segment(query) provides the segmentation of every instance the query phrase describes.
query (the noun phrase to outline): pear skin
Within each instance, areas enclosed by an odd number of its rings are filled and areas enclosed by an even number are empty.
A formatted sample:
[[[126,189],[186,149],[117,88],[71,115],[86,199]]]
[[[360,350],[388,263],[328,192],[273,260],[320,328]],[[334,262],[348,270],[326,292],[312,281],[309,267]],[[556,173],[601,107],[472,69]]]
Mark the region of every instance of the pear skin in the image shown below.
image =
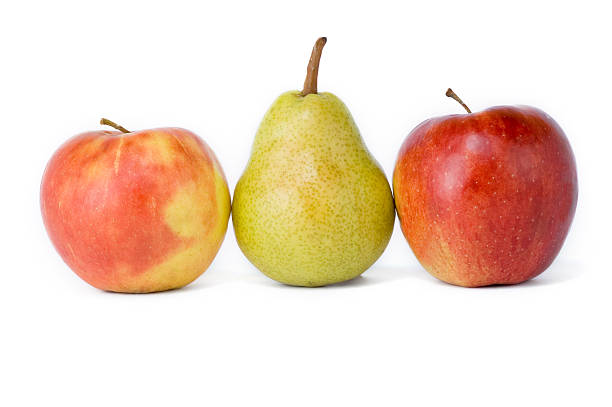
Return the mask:
[[[309,78],[303,91],[292,91],[282,94],[273,104],[266,114],[255,137],[249,162],[235,189],[233,205],[233,223],[238,244],[245,255],[257,268],[270,278],[289,285],[315,287],[346,281],[360,275],[376,261],[386,248],[393,229],[395,212],[391,190],[385,174],[367,149],[348,109],[337,97],[330,93],[316,93],[316,78],[314,94],[307,92]]]

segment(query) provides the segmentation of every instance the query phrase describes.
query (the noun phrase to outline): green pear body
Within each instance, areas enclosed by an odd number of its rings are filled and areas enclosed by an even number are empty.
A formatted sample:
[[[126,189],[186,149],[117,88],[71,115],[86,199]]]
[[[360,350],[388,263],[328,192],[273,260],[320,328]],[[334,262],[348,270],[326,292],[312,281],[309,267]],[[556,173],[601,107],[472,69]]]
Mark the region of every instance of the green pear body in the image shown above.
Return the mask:
[[[238,244],[248,259],[267,276],[282,283],[299,286],[323,286],[351,279],[361,274],[377,260],[387,246],[393,229],[395,213],[391,190],[382,169],[368,151],[346,106],[335,96],[329,93],[302,95],[297,91],[283,93],[267,112],[256,135],[248,164],[235,189],[233,205],[233,223]]]

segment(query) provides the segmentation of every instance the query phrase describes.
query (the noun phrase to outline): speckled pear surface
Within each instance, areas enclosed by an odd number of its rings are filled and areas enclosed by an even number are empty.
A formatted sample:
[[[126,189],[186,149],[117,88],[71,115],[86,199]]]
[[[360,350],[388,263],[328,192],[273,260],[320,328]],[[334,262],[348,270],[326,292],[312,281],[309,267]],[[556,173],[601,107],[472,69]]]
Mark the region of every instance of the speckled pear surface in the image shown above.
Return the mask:
[[[301,286],[322,286],[351,279],[361,274],[373,264],[383,252],[391,236],[395,216],[393,199],[388,182],[381,168],[368,151],[346,106],[335,96],[329,93],[302,95],[298,90],[282,94],[274,103],[266,114],[256,135],[248,165],[236,187],[233,204],[233,222],[238,244],[248,259],[267,276],[285,284]]]

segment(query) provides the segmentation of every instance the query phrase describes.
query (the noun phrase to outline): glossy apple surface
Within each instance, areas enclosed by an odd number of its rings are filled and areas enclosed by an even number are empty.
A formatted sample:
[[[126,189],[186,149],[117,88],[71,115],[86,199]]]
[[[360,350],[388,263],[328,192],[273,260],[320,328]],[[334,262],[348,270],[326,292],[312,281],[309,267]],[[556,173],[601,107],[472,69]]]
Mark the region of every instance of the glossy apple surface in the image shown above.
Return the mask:
[[[439,279],[452,284],[469,287],[519,283],[535,277],[546,269],[557,255],[566,237],[575,212],[578,189],[574,156],[564,132],[550,116],[535,108],[523,106],[501,106],[470,114],[454,115],[427,120],[412,131],[401,147],[393,176],[394,195],[402,230],[416,256],[425,269]]]
[[[63,259],[74,272],[91,285],[103,290],[134,293],[160,291],[181,287],[191,282],[204,272],[215,256],[225,235],[230,211],[230,197],[223,172],[211,149],[193,133],[180,128],[162,128],[124,134],[114,131],[97,131],[80,134],[69,140],[56,151],[45,169],[41,187],[41,210],[45,226],[52,242]]]

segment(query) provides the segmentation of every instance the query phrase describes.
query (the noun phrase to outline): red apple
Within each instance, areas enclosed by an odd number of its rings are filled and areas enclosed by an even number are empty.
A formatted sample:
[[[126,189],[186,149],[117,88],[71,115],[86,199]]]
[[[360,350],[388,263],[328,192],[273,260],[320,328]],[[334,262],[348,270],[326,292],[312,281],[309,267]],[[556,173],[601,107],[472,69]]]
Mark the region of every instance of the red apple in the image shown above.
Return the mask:
[[[41,209],[45,226],[52,242],[67,265],[86,282],[103,290],[134,293],[168,290],[186,285],[202,274],[213,260],[224,238],[230,211],[230,198],[224,174],[212,150],[194,134],[181,128],[164,128],[131,132],[104,119],[103,124],[110,124],[122,131],[96,131],[84,133],[71,138],[56,151],[45,169],[41,187]]]
[[[575,212],[578,188],[574,156],[565,134],[555,121],[543,111],[528,106],[499,106],[472,114],[450,88],[446,95],[457,99],[469,113],[428,119],[415,128],[404,141],[397,160],[393,178],[395,200],[402,231],[419,261],[428,272],[447,283],[468,287],[520,283],[536,276],[548,268],[558,253],[566,237]]]

